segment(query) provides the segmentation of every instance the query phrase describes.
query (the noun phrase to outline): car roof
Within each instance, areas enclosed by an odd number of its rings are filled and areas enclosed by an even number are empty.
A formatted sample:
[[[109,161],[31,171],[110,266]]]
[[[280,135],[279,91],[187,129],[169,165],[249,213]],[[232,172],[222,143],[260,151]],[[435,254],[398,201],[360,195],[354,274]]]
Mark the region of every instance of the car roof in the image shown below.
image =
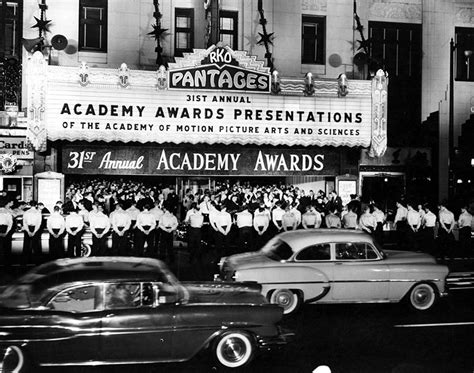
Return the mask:
[[[332,242],[336,243],[341,242],[365,242],[372,243],[374,242],[372,236],[365,232],[360,230],[350,229],[326,229],[316,228],[314,229],[309,229],[290,231],[279,234],[278,238],[284,241],[295,251],[315,244]]]
[[[149,258],[123,257],[91,257],[85,258],[61,259],[46,263],[37,267],[18,279],[19,283],[27,283],[39,288],[54,287],[69,283],[86,282],[140,281],[148,281],[152,280],[159,281],[173,282],[177,281],[174,276],[168,269],[164,263],[158,260]]]

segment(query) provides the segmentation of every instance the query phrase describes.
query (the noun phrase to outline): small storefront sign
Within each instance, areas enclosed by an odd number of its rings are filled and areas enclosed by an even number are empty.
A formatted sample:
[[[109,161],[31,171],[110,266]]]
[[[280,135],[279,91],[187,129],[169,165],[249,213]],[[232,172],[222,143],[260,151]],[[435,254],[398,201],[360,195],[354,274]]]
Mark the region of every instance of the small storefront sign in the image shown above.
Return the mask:
[[[32,160],[34,157],[34,153],[28,145],[26,136],[24,137],[20,137],[0,136],[0,156],[9,154],[14,156],[18,159],[28,160]]]
[[[88,147],[71,145],[63,147],[63,173],[68,174],[101,174],[124,175],[195,175],[252,176],[329,175],[334,175],[338,173],[339,165],[339,152],[332,148],[302,149],[252,148],[242,146],[214,147],[207,149],[200,147],[167,147],[117,146],[108,148],[93,146]]]

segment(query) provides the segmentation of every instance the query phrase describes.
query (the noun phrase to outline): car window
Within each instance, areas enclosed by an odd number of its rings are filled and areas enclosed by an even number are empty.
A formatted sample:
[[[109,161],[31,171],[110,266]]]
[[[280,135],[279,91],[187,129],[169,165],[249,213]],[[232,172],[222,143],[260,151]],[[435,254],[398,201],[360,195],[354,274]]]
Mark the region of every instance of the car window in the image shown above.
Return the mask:
[[[153,285],[150,283],[119,283],[117,284],[107,284],[106,288],[105,299],[106,299],[105,306],[107,309],[130,308],[135,308],[145,306],[152,306],[154,303],[154,296]]]
[[[316,244],[318,245],[313,245],[309,247],[305,248],[298,253],[295,260],[303,261],[326,260],[330,260],[330,244]]]
[[[262,252],[269,258],[277,261],[290,259],[289,258],[293,255],[293,251],[289,245],[285,242],[281,240],[277,239],[277,240],[269,242],[262,248]]]
[[[71,289],[64,290],[57,294],[49,303],[49,307],[56,310],[72,312],[88,312],[100,309],[101,305],[101,287],[98,285],[88,285],[84,286],[81,286]]]
[[[366,243],[336,243],[336,259],[343,260],[358,260],[377,259],[378,257],[372,246],[371,246]]]

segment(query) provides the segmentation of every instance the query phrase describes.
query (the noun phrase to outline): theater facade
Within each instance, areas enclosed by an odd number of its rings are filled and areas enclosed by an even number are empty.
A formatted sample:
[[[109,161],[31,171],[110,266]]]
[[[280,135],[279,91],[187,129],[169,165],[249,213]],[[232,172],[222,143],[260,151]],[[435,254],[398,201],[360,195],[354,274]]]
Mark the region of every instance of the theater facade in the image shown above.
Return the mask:
[[[84,63],[76,67],[49,65],[38,51],[29,58],[27,81],[28,100],[27,135],[38,154],[47,154],[53,174],[65,175],[66,182],[75,178],[100,176],[113,177],[146,177],[173,185],[179,190],[213,187],[216,182],[223,179],[253,182],[278,181],[301,186],[305,190],[337,190],[342,194],[359,193],[360,180],[358,174],[360,151],[366,148],[370,157],[381,157],[387,146],[386,130],[388,77],[381,69],[371,80],[348,80],[343,74],[337,79],[317,79],[308,74],[303,80],[281,77],[245,51],[235,51],[225,45],[218,44],[206,49],[198,49],[155,71],[131,70],[124,64],[115,68],[96,68]]]

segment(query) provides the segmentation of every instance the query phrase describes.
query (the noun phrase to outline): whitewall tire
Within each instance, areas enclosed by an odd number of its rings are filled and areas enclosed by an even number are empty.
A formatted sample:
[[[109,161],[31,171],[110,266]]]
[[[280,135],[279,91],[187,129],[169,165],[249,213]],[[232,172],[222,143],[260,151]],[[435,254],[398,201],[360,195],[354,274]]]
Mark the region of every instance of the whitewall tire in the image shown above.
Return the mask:
[[[410,291],[409,296],[409,301],[412,308],[418,311],[424,311],[432,308],[435,303],[437,299],[437,295],[435,289],[430,284],[426,283],[419,283],[414,286]]]
[[[219,340],[215,348],[215,357],[220,365],[226,368],[237,368],[242,367],[249,363],[253,357],[254,353],[254,346],[249,336],[240,332],[231,332],[223,335]]]
[[[20,373],[25,371],[25,357],[21,349],[17,346],[11,346],[7,347],[0,363],[0,372]]]
[[[301,300],[299,295],[295,292],[291,290],[287,289],[278,289],[273,291],[270,297],[270,302],[278,305],[283,308],[283,313],[286,315],[296,312],[300,306]]]

